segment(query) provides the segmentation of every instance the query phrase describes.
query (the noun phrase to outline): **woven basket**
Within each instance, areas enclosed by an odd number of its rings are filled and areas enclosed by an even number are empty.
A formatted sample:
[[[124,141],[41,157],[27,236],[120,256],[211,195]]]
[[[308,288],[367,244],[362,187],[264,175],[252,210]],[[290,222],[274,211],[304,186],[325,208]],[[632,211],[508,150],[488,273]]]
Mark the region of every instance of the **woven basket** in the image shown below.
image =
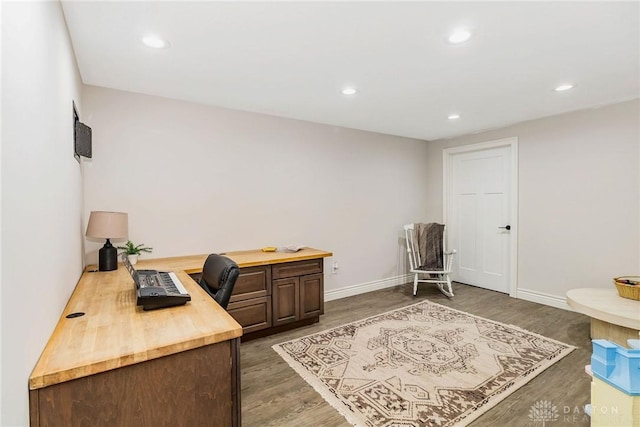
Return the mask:
[[[618,277],[613,279],[615,285],[617,289],[619,296],[625,298],[635,300],[640,300],[640,281],[640,276],[624,276],[622,277]],[[630,285],[622,281],[627,280],[639,282],[639,285]]]

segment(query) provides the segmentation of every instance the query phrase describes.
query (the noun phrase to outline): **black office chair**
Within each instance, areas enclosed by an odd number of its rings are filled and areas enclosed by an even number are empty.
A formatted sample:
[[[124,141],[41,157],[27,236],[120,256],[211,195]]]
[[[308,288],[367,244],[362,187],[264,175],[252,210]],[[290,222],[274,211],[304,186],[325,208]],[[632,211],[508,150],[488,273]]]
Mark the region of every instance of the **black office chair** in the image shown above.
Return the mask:
[[[224,256],[216,254],[210,254],[207,258],[204,264],[202,274],[199,281],[200,286],[223,308],[226,310],[237,279],[240,272],[238,265],[230,259]]]

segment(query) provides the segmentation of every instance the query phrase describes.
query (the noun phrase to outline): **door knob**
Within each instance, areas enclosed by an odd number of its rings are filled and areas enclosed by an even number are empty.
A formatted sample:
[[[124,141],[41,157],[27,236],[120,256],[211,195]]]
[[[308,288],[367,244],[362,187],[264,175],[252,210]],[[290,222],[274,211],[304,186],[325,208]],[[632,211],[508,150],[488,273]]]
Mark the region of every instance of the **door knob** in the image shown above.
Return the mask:
[[[511,226],[509,225],[505,225],[507,226],[499,227],[497,228],[509,230],[511,229]]]

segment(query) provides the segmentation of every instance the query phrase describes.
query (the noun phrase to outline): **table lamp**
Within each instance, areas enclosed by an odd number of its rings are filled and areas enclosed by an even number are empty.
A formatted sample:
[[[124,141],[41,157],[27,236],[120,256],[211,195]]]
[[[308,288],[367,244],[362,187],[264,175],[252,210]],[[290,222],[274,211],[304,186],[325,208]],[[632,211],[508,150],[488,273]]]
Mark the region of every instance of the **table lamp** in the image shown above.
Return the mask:
[[[101,239],[106,239],[106,243],[99,251],[99,271],[111,271],[117,269],[117,249],[111,244],[110,239],[117,239],[122,240],[128,238],[128,214],[121,212],[91,211],[88,223],[85,237]]]

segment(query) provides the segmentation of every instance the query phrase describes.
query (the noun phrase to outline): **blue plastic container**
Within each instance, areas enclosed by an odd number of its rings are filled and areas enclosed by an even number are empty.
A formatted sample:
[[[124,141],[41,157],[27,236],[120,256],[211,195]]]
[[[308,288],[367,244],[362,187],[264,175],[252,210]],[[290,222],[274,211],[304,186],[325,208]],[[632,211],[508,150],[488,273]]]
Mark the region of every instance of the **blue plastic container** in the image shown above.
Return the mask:
[[[593,347],[593,351],[591,359],[591,367],[593,375],[629,395],[636,396],[640,396],[640,349],[628,349],[607,340],[599,340],[592,340]]]

